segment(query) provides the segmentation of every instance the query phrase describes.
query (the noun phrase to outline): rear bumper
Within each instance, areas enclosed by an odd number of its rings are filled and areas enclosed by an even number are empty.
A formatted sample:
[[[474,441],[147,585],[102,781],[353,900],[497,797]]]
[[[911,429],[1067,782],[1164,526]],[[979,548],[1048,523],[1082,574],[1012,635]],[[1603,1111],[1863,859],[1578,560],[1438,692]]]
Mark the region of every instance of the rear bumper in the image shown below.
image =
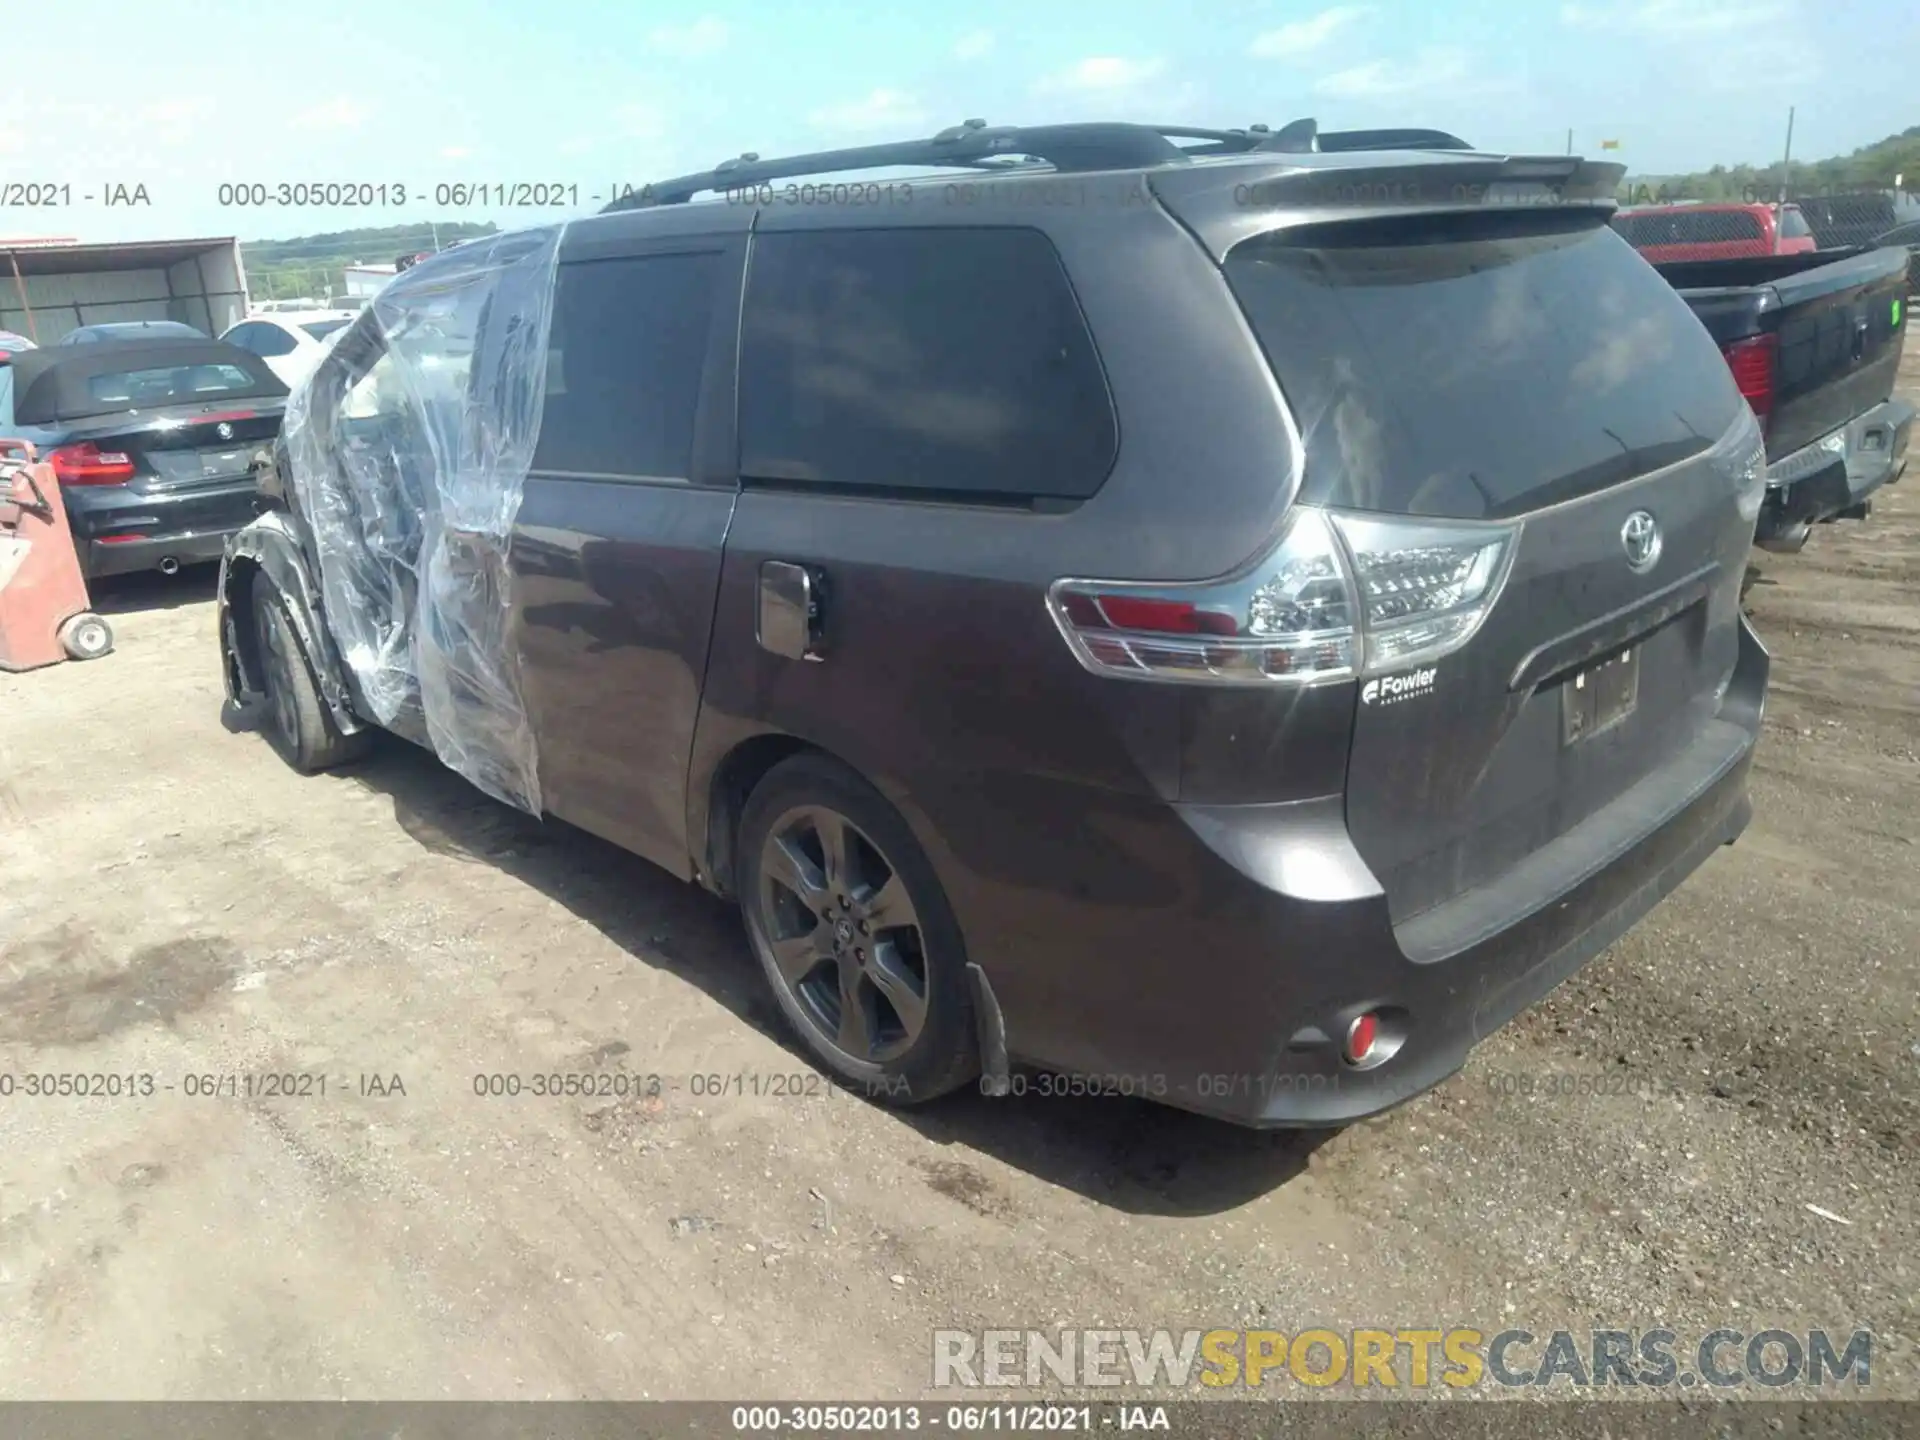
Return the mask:
[[[118,487],[73,489],[66,492],[81,563],[90,578],[153,570],[171,558],[182,566],[219,561],[227,538],[254,518],[256,491],[250,482],[197,491],[143,493]]]
[[[240,527],[237,523],[231,529],[210,533],[185,532],[178,534],[109,543],[95,540],[84,542],[81,553],[83,567],[90,579],[159,569],[169,559],[183,566],[220,561],[227,537]]]
[[[1904,472],[1916,407],[1897,398],[1878,405],[1822,439],[1770,464],[1768,491],[1756,533],[1756,543],[1765,548],[1791,553],[1803,547],[1811,526],[1837,518],[1863,517],[1871,496],[1885,485],[1897,481]]]
[[[1748,822],[1747,775],[1759,731],[1769,660],[1758,639],[1742,619],[1738,662],[1717,714],[1686,749],[1619,799],[1500,879],[1395,926],[1380,888],[1350,844],[1335,801],[1270,806],[1175,808],[1168,816],[1209,852],[1214,872],[1182,878],[1174,911],[1136,915],[1128,928],[1145,947],[1185,937],[1174,954],[1108,953],[1101,973],[1087,976],[1071,1013],[1038,1013],[1026,967],[1008,966],[1006,984],[987,967],[1006,1016],[1012,1057],[1085,1077],[1085,1091],[1143,1095],[1248,1126],[1328,1126],[1379,1113],[1430,1088],[1461,1068],[1474,1045],[1551,991],[1630,928]],[[1339,1043],[1355,1016],[1382,1013],[1382,1032],[1398,1045],[1384,1062],[1358,1070],[1343,1060]]]

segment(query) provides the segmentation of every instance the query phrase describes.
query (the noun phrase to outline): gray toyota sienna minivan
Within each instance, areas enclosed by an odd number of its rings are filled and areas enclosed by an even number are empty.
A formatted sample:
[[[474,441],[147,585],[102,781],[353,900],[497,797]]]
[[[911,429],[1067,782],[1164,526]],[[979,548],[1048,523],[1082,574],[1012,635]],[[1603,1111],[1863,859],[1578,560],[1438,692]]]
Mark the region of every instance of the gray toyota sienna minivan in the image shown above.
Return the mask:
[[[925,141],[727,166],[630,193],[596,217],[474,241],[398,276],[298,392],[262,484],[269,506],[229,547],[219,591],[229,696],[263,697],[268,735],[303,770],[348,758],[372,726],[408,735],[499,799],[568,821],[738,902],[773,995],[811,1056],[851,1086],[916,1100],[1034,1066],[1087,1093],[1142,1095],[1253,1125],[1331,1124],[1381,1110],[1440,1082],[1486,1036],[1610,944],[1742,827],[1769,663],[1738,603],[1765,472],[1759,431],[1714,345],[1678,297],[1608,225],[1618,166],[1477,153],[1437,132],[1177,131],[1118,124],[995,129],[973,121]]]

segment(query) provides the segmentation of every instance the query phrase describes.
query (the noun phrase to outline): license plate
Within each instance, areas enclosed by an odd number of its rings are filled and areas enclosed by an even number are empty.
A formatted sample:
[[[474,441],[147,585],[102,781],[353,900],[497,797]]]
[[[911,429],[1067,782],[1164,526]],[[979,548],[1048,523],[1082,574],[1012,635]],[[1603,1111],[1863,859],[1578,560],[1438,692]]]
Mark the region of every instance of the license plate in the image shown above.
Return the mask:
[[[1622,721],[1634,711],[1638,699],[1639,649],[1632,647],[1575,673],[1562,683],[1564,743],[1572,744],[1608,729]]]
[[[203,450],[199,451],[202,478],[219,478],[247,474],[250,461],[250,446],[224,450]]]

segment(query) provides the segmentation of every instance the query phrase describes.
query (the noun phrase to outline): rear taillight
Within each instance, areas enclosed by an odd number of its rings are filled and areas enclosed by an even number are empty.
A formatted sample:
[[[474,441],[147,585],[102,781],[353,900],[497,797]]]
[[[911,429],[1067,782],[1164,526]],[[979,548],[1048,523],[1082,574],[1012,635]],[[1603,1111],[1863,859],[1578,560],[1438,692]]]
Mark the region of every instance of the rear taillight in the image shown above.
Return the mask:
[[[1774,381],[1778,344],[1776,335],[1767,334],[1733,342],[1721,348],[1741,394],[1745,397],[1764,431],[1769,421],[1774,402]]]
[[[101,450],[92,441],[55,448],[45,457],[62,486],[96,486],[124,484],[134,476],[134,466],[130,456],[123,452]]]
[[[1731,430],[1714,448],[1713,459],[1729,476],[1734,486],[1740,515],[1746,522],[1757,522],[1767,485],[1767,463],[1764,438],[1757,418],[1751,412],[1742,412]]]
[[[1221,684],[1316,683],[1393,670],[1438,658],[1465,643],[1485,618],[1507,578],[1520,525],[1393,520],[1300,506],[1295,509],[1279,543],[1253,566],[1217,583],[1159,585],[1069,579],[1055,582],[1049,597],[1053,618],[1082,664],[1095,673],[1139,679]]]

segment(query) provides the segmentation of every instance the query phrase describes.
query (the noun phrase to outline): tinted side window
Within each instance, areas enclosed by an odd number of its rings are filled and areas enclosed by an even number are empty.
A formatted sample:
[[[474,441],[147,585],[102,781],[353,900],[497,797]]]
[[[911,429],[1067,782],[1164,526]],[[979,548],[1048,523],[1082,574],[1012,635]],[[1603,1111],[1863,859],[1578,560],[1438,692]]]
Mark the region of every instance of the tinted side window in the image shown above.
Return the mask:
[[[253,353],[258,353],[255,344],[256,335],[260,327],[253,323],[245,323],[231,329],[221,338],[224,342]]]
[[[575,473],[685,478],[691,474],[694,426],[721,258],[717,252],[569,262],[558,268],[549,343],[546,390],[535,469]]]
[[[1797,210],[1789,209],[1782,214],[1781,233],[1783,238],[1794,239],[1811,237],[1813,232],[1801,213]]]
[[[785,233],[760,236],[753,243],[743,330],[740,384],[741,471],[751,478],[944,493],[1085,498],[1100,488],[1114,460],[1118,432],[1102,368],[1059,258],[1044,235],[1034,230],[982,228]]]
[[[247,348],[264,357],[276,357],[291,353],[297,347],[294,338],[278,326],[264,323],[255,327],[256,332]]]

